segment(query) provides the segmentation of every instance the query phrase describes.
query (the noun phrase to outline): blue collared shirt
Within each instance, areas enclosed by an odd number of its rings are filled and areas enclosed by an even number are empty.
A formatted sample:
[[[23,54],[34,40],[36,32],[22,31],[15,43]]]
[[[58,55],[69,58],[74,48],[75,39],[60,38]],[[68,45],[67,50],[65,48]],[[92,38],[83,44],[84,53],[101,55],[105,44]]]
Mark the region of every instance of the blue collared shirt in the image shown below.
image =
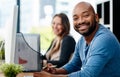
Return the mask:
[[[81,37],[81,38],[78,42],[75,49],[75,52],[70,62],[61,68],[64,68],[69,73],[68,76],[69,77],[120,77],[120,45],[118,41],[115,36],[114,36],[112,32],[103,26],[101,25],[99,25],[99,28],[89,46],[89,47],[86,57],[85,54],[86,42],[84,38],[85,37]]]

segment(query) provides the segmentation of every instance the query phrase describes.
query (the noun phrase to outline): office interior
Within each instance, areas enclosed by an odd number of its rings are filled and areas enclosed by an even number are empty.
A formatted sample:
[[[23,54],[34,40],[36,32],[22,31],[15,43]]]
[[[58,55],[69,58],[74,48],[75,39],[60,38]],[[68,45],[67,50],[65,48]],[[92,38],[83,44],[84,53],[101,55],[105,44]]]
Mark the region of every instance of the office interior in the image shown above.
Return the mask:
[[[71,24],[71,28],[70,33],[75,39],[76,41],[76,43],[81,36],[81,35],[74,31],[73,27],[72,18],[72,12],[74,5],[81,1],[85,1],[89,2],[93,5],[95,10],[98,14],[100,19],[100,23],[107,27],[111,31],[115,34],[119,41],[120,41],[120,37],[119,26],[120,25],[119,21],[120,15],[120,11],[118,11],[120,6],[120,0],[0,0],[0,44],[0,50],[2,51],[4,47],[3,43],[1,42],[4,42],[5,36],[7,32],[6,31],[6,30],[10,31],[8,29],[9,27],[7,26],[11,25],[12,21],[11,21],[14,15],[13,12],[15,4],[16,5],[18,6],[18,10],[17,25],[17,31],[15,32],[19,33],[19,32],[27,34],[40,34],[40,51],[44,54],[47,49],[49,46],[51,41],[54,37],[54,36],[51,29],[51,21],[53,16],[57,13],[63,12],[64,13],[68,15]]]

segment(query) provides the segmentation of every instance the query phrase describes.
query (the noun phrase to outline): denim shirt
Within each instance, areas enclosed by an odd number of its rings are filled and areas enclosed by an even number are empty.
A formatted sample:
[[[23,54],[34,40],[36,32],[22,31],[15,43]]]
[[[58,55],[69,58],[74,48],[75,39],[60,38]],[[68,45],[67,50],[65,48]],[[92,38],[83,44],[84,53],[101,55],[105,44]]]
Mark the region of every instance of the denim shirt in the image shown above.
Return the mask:
[[[61,67],[64,68],[68,73],[68,77],[120,77],[120,45],[118,41],[115,36],[114,36],[112,32],[111,32],[106,28],[103,26],[99,24],[99,28],[89,46],[89,47],[88,51],[86,56],[85,57],[85,52],[86,42],[84,38],[85,37],[81,37],[81,38],[78,42],[76,46],[75,51],[72,58],[69,63],[68,62],[65,66]]]

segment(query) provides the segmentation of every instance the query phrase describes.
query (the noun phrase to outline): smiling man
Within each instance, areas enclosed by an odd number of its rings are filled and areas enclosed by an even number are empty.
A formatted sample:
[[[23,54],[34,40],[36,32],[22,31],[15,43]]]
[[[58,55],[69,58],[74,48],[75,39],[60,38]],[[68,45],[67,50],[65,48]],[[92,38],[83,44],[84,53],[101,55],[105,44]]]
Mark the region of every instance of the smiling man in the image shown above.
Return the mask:
[[[98,22],[99,20],[98,16],[95,12],[91,4],[90,4],[86,2],[79,2],[75,7],[73,11],[73,18],[74,28],[77,32],[81,34],[82,36],[78,42],[76,46],[75,51],[72,58],[69,63],[68,63],[64,66],[61,68],[53,68],[49,67],[52,65],[48,65],[48,68],[43,71],[39,73],[34,73],[34,77],[120,77],[120,45],[116,37],[115,36],[110,30],[106,28]]]

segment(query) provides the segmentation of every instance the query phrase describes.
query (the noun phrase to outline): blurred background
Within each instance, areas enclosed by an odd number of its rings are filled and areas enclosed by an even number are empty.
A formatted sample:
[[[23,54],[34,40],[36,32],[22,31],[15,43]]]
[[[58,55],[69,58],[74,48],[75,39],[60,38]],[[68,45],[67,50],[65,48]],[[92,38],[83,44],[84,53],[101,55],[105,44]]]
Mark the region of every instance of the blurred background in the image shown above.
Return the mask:
[[[11,19],[13,16],[13,9],[14,5],[18,5],[19,7],[18,17],[17,28],[17,32],[26,33],[35,33],[40,34],[40,44],[41,52],[44,53],[47,49],[49,47],[50,43],[54,36],[51,29],[51,21],[53,16],[57,13],[63,12],[64,13],[68,15],[71,24],[71,28],[70,32],[71,34],[75,39],[76,41],[76,43],[81,36],[78,33],[74,31],[73,27],[72,18],[72,11],[74,7],[76,4],[77,3],[81,1],[86,1],[91,3],[94,7],[96,12],[101,12],[102,6],[102,2],[108,1],[108,5],[109,4],[107,7],[108,11],[106,12],[111,12],[110,8],[111,2],[109,2],[113,0],[0,0],[0,41],[2,41],[3,41],[6,34],[7,26],[11,25],[10,24]],[[113,30],[112,23],[112,15],[108,13],[109,16],[108,17],[109,20],[108,20],[107,24],[105,24],[111,31]],[[104,21],[101,16],[100,23],[104,24],[103,21]],[[99,4],[100,2],[100,6],[99,8]],[[98,9],[100,10],[96,10],[96,8]],[[98,3],[98,7],[97,5]],[[100,16],[102,15],[98,15]],[[1,42],[0,43],[1,46]]]

